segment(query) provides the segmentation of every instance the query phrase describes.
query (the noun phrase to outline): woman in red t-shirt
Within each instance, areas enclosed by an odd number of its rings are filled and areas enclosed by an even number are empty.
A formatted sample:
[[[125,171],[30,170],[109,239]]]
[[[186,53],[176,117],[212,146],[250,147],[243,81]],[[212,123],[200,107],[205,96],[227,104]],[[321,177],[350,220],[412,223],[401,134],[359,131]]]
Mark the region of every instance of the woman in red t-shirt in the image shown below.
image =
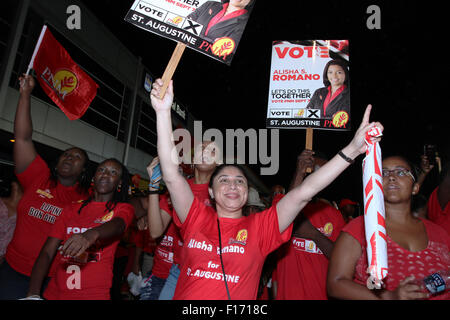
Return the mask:
[[[56,254],[57,265],[55,274],[44,293],[45,298],[51,300],[105,300],[110,298],[110,288],[112,284],[114,257],[120,238],[132,221],[134,216],[134,207],[128,203],[129,174],[127,170],[118,160],[110,159],[104,161],[98,166],[94,176],[94,194],[85,201],[67,206],[65,213],[54,226],[33,267],[27,298],[35,296],[39,297],[43,281]]]
[[[91,180],[88,156],[84,150],[77,148],[71,148],[65,151],[59,158],[56,164],[49,167],[45,161],[38,155],[32,140],[31,99],[31,93],[35,85],[35,81],[32,76],[19,77],[20,83],[20,94],[15,117],[14,126],[15,141],[13,151],[15,166],[15,172],[24,191],[23,196],[17,207],[17,217],[16,226],[13,237],[6,251],[6,262],[0,266],[0,300],[24,298],[29,285],[29,278],[34,263],[53,225],[63,213],[63,207],[75,201],[83,200],[87,198]],[[49,277],[53,276],[54,268],[49,271]]]
[[[374,291],[369,290],[366,285],[368,264],[364,226],[364,217],[355,218],[343,229],[335,245],[329,264],[327,286],[329,295],[341,299],[356,299],[360,300],[379,299],[450,299],[450,292],[431,297],[421,289],[415,282],[437,271],[450,269],[450,238],[442,228],[428,220],[417,218],[411,212],[411,197],[419,191],[412,165],[402,157],[395,156],[384,159],[382,166],[383,176],[383,189],[386,220],[388,268],[388,274],[385,280],[385,288]]]
[[[368,123],[371,107],[367,107],[363,120],[352,141],[333,158],[318,170],[306,178],[302,184],[293,189],[271,208],[249,216],[243,216],[242,210],[248,199],[248,181],[242,169],[236,165],[221,165],[214,171],[209,184],[209,192],[215,203],[215,209],[205,205],[194,196],[189,185],[178,170],[178,164],[171,158],[175,148],[172,136],[171,109],[173,98],[173,85],[171,81],[163,98],[159,98],[163,83],[160,78],[154,82],[151,94],[152,105],[156,113],[158,138],[157,147],[163,176],[171,197],[173,206],[177,214],[173,217],[176,224],[180,226],[184,244],[184,258],[174,297],[176,299],[256,299],[259,280],[264,261],[268,254],[290,238],[293,220],[311,198],[335,179],[342,171],[346,169],[355,157],[365,152],[366,146],[364,140],[366,133],[376,125],[382,130],[381,123]],[[373,138],[375,142],[381,138]]]
[[[210,141],[205,141],[195,147],[194,154],[193,177],[187,180],[194,195],[207,205],[211,205],[208,189],[208,184],[213,173],[217,165],[217,160],[219,156],[219,151],[214,143]],[[171,300],[174,294],[180,271],[180,265],[183,261],[182,253],[183,247],[183,242],[180,236],[178,226],[174,225],[171,228],[173,238],[172,264],[163,284],[159,285],[164,281],[162,279],[158,279],[154,282],[147,281],[145,287],[141,287],[141,300],[155,297],[161,300]],[[149,227],[150,233],[153,238],[158,238],[169,230],[169,225],[172,221],[173,211],[168,194],[158,197],[159,181],[151,182],[150,187],[148,214]],[[150,179],[152,176],[154,167],[159,163],[159,158],[155,157],[147,169]],[[152,292],[150,296],[147,294],[155,282],[158,288]],[[161,260],[155,262],[160,264]],[[147,275],[153,279],[152,275]]]

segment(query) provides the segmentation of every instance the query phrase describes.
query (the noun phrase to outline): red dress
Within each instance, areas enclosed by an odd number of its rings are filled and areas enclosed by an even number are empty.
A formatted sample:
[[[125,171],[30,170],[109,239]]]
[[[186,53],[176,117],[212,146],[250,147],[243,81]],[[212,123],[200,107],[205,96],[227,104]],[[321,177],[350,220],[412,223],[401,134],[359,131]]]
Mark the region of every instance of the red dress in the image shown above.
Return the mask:
[[[388,274],[384,281],[387,290],[392,291],[396,289],[400,281],[409,276],[413,275],[417,279],[421,279],[437,271],[450,269],[450,237],[443,228],[428,220],[421,219],[425,226],[428,238],[428,245],[426,249],[416,252],[409,251],[401,247],[387,235]],[[354,281],[365,286],[368,276],[366,272],[368,264],[364,226],[364,217],[361,216],[352,220],[341,231],[346,232],[356,239],[360,244],[362,248],[362,254],[357,263],[354,277]],[[450,291],[430,297],[430,299],[450,299]]]
[[[436,188],[430,196],[428,203],[428,216],[430,220],[444,228],[450,236],[450,202],[447,203],[444,209],[442,209],[439,203],[437,196],[437,192],[438,188]]]

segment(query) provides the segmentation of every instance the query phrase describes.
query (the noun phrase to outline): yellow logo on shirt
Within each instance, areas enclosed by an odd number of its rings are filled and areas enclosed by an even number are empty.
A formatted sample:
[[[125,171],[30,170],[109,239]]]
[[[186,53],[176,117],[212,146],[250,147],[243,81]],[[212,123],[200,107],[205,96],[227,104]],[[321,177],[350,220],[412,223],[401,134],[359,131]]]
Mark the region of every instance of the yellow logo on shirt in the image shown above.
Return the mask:
[[[240,242],[244,242],[245,243],[248,237],[248,234],[247,229],[243,229],[241,230],[237,233],[236,240]]]
[[[323,230],[324,230],[324,234],[327,236],[330,236],[332,234],[333,230],[333,226],[331,222],[327,223],[326,223]]]
[[[109,221],[113,218],[114,214],[114,211],[110,211],[109,213],[105,215],[100,219],[95,220],[94,223],[101,223],[101,224],[105,223]]]
[[[44,191],[45,190],[37,189],[36,192],[38,194],[42,197],[44,198],[45,197],[50,199],[55,198],[50,194],[50,190],[48,190],[48,189]]]
[[[234,244],[236,243],[242,245],[246,245],[246,242],[248,237],[248,233],[247,229],[241,229],[237,234],[235,239],[231,238],[229,240],[229,244]]]

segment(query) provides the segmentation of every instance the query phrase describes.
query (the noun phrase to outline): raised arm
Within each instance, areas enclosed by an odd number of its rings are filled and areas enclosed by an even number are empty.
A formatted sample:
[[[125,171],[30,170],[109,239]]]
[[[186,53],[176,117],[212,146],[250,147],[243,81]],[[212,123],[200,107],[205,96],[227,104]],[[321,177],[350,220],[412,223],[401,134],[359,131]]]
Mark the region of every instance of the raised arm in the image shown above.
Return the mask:
[[[154,82],[151,94],[151,102],[156,114],[157,124],[157,147],[161,168],[163,178],[171,196],[171,200],[174,208],[182,224],[186,218],[193,201],[194,196],[187,182],[178,170],[179,163],[172,132],[171,109],[174,95],[173,90],[173,82],[171,81],[163,98],[161,100],[159,96],[163,83],[161,79],[158,79]]]
[[[350,164],[339,155],[336,155],[322,167],[307,177],[301,184],[290,191],[277,204],[278,219],[280,232],[282,232],[290,225],[297,215],[303,208],[316,194],[322,190],[338,177]],[[344,155],[349,158],[354,159],[359,155],[365,152],[366,148],[364,139],[367,132],[372,128],[376,126],[383,130],[382,125],[377,122],[369,123],[371,104],[366,109],[362,122],[351,142],[341,150]],[[373,141],[379,141],[381,138],[372,138]]]
[[[20,82],[20,93],[14,121],[14,134],[15,140],[13,154],[16,169],[16,173],[22,173],[35,158],[37,154],[32,139],[32,133],[33,131],[31,115],[31,93],[35,85],[35,81],[33,77],[29,75],[25,75],[19,78]]]

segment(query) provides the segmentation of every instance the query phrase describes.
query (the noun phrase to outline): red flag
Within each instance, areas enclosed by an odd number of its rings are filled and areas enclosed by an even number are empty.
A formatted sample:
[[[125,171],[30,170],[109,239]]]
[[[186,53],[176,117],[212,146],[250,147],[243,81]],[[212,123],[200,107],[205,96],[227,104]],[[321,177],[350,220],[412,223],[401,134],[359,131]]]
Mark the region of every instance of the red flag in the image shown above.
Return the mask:
[[[65,114],[71,120],[79,119],[84,114],[97,93],[98,86],[72,59],[68,53],[54,37],[45,25],[44,25],[28,69],[34,68],[38,81],[45,92]]]

